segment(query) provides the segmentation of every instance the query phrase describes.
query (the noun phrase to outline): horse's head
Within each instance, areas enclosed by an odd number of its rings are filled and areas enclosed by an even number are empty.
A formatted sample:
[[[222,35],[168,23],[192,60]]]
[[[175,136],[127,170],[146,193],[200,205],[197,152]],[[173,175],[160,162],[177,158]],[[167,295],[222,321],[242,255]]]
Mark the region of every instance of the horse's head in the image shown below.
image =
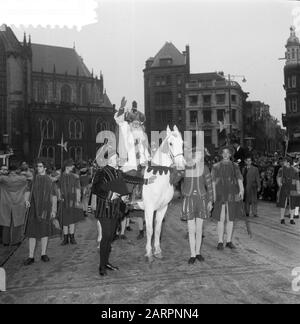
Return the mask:
[[[181,134],[176,126],[175,125],[172,132],[168,125],[167,132],[167,140],[169,148],[170,155],[172,159],[175,164],[177,169],[182,170],[185,168],[185,163],[183,149],[183,140]]]

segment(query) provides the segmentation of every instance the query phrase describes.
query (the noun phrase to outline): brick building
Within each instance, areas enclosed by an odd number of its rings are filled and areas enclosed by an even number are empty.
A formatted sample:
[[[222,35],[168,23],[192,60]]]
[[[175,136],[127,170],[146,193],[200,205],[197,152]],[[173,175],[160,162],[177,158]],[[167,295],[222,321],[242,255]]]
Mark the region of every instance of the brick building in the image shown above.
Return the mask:
[[[189,46],[186,46],[186,50],[182,53],[171,43],[167,42],[157,54],[155,57],[149,58],[146,62],[146,67],[144,70],[144,83],[146,126],[148,136],[151,131],[157,131],[166,130],[167,125],[177,125],[182,132],[185,128],[185,85],[188,80],[190,69],[190,61]]]
[[[32,162],[37,156],[40,150],[40,156],[48,158],[59,165],[61,160],[60,149],[57,145],[63,136],[68,143],[68,151],[63,158],[71,157],[76,160],[86,159],[95,157],[97,147],[95,138],[100,130],[115,130],[115,125],[113,117],[114,109],[104,89],[104,79],[101,73],[99,78],[89,71],[82,59],[76,52],[75,48],[67,48],[31,43],[31,39],[24,36],[23,42],[19,42],[10,27],[3,25],[0,29],[0,144],[4,150],[8,146],[12,148],[17,159],[25,159]],[[41,147],[41,140],[43,136],[43,142]]]

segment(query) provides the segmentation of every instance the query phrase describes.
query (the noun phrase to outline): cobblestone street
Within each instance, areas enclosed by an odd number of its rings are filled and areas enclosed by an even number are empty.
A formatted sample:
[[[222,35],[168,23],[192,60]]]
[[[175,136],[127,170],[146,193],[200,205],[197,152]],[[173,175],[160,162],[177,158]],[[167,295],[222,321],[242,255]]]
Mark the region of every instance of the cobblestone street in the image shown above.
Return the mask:
[[[300,303],[300,294],[292,291],[292,269],[300,265],[300,224],[298,220],[296,226],[279,224],[279,211],[273,204],[263,202],[259,203],[259,219],[250,218],[253,235],[252,240],[247,234],[244,222],[236,223],[234,242],[238,248],[234,252],[226,249],[223,253],[217,250],[216,224],[210,221],[205,222],[205,236],[202,253],[206,261],[202,264],[188,265],[189,253],[186,224],[180,221],[180,200],[171,204],[168,210],[162,233],[162,246],[164,258],[150,265],[145,262],[145,239],[137,242],[136,237],[138,233],[137,224],[132,225],[133,231],[126,233],[128,240],[124,241],[119,240],[114,243],[111,258],[111,263],[120,266],[120,271],[111,273],[103,279],[98,274],[99,257],[96,245],[96,230],[95,221],[92,216],[78,226],[77,235],[78,246],[60,247],[60,238],[51,239],[48,254],[51,260],[49,264],[42,263],[39,257],[40,249],[37,250],[36,263],[30,267],[25,267],[21,264],[27,256],[28,247],[26,240],[5,265],[7,276],[7,292],[0,294],[0,303],[97,303],[101,304],[120,303],[141,303],[146,304],[165,303],[193,303]]]

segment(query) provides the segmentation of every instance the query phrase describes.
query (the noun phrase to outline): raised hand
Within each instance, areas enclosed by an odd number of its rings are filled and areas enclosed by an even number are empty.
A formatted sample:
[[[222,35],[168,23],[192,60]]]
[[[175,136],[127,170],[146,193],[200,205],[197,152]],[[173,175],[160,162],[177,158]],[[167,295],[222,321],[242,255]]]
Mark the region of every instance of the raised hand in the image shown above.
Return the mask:
[[[127,101],[125,97],[123,97],[121,103],[120,110],[124,110],[127,104]]]

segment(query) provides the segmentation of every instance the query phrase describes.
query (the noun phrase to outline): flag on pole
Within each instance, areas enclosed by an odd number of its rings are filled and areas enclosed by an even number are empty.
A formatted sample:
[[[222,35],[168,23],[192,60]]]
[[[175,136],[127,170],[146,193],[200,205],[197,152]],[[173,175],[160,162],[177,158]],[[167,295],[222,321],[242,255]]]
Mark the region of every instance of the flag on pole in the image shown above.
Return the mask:
[[[63,149],[66,151],[64,152],[68,152],[67,146],[68,144],[68,142],[64,142],[64,138],[62,133],[62,136],[61,143],[57,144],[59,146]]]

